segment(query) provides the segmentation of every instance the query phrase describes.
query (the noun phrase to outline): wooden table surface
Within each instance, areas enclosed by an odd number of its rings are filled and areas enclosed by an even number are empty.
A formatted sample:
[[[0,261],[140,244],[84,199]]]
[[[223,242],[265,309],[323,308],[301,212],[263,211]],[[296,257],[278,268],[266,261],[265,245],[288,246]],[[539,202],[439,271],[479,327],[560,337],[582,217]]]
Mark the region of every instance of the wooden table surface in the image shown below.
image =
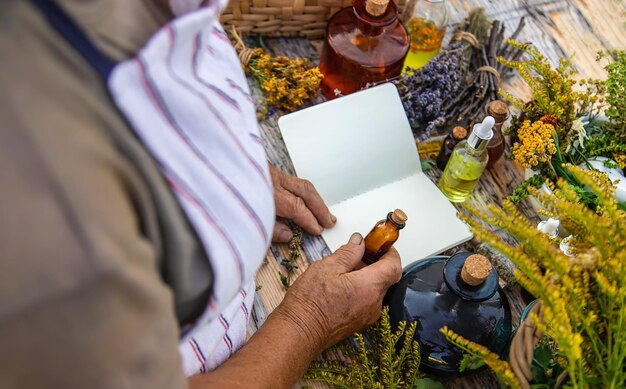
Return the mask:
[[[450,0],[449,5],[450,19],[448,33],[467,15],[472,8],[480,6],[484,7],[489,18],[503,21],[509,35],[514,30],[522,16],[526,16],[526,26],[518,38],[522,41],[531,42],[555,64],[560,57],[570,57],[581,77],[605,78],[606,74],[601,63],[596,62],[596,53],[601,50],[626,48],[626,2],[622,0]],[[278,273],[285,270],[280,264],[281,260],[290,256],[287,245],[273,245],[257,275],[257,284],[261,287],[256,296],[249,332],[253,333],[265,320],[267,316],[281,301],[285,292]],[[469,203],[482,209],[490,202],[500,203],[523,178],[523,171],[508,159],[495,169],[484,173]],[[294,170],[278,129],[277,120],[284,112],[272,112],[260,120],[262,136],[269,160],[276,166],[293,175]],[[289,39],[265,39],[264,44],[272,54],[307,57],[317,64],[321,43],[293,38]],[[295,275],[300,274],[313,261],[318,260],[331,253],[322,239],[305,235]],[[499,386],[492,373],[485,371],[468,377],[458,378],[445,381],[445,386],[451,388],[495,388]],[[506,293],[511,303],[515,325],[524,304],[518,287],[506,288]],[[531,95],[528,87],[519,77],[509,81],[504,88],[520,98],[526,99]],[[526,202],[519,206],[527,216],[538,220],[535,210]],[[250,79],[250,85],[258,102],[263,100],[254,80]],[[428,173],[435,183],[441,172],[436,167]],[[305,383],[314,388],[324,388],[329,387],[318,383]],[[324,100],[321,96],[310,103],[315,104]],[[295,386],[301,387],[304,383]]]

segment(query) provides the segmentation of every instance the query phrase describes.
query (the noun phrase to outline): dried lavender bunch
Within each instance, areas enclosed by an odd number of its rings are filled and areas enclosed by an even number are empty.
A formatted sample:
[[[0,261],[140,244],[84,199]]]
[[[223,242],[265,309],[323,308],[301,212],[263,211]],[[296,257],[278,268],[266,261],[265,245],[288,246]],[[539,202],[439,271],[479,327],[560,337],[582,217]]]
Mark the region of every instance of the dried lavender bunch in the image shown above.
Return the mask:
[[[415,134],[420,140],[424,140],[437,129],[443,126],[445,122],[445,114],[444,107],[447,101],[457,94],[462,87],[461,65],[463,54],[463,44],[459,42],[453,42],[441,50],[439,54],[423,67],[403,75],[397,84],[406,113]]]

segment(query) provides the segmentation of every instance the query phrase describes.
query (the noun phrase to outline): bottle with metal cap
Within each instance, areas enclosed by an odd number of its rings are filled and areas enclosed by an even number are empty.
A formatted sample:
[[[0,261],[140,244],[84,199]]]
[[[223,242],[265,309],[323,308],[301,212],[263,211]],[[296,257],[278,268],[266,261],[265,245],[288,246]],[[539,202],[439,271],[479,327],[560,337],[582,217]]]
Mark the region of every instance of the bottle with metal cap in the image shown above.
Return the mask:
[[[459,142],[453,151],[440,180],[438,185],[443,194],[452,202],[459,203],[463,202],[469,198],[485,168],[489,159],[486,147],[493,135],[494,118],[490,116],[486,116],[482,123],[475,124],[467,140]]]
[[[362,261],[367,264],[371,264],[375,262],[390,249],[399,237],[399,230],[405,227],[408,218],[402,210],[398,209],[388,213],[386,219],[378,221],[373,228],[364,239],[365,247],[365,252]]]

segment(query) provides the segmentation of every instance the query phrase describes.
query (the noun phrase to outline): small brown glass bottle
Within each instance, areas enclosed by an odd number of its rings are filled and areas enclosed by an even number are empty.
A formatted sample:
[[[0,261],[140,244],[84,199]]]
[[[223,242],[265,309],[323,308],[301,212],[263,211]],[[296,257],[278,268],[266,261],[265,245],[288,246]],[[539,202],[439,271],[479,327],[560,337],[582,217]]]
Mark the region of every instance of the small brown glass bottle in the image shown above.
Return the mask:
[[[455,147],[460,141],[464,140],[468,136],[468,132],[466,128],[459,126],[453,127],[453,129],[444,140],[440,151],[436,159],[436,163],[437,167],[443,171]]]
[[[375,262],[390,249],[399,237],[399,232],[405,225],[408,218],[402,210],[397,209],[387,214],[386,220],[382,220],[377,223],[364,239],[365,243],[365,252],[362,261],[367,264],[371,264]]]
[[[406,29],[398,18],[398,9],[393,0],[353,0],[353,6],[345,8],[337,12],[328,23],[319,69],[324,76],[321,83],[321,90],[328,99],[358,91],[370,84],[379,82],[399,76],[402,70],[404,61],[409,49],[409,37]]]
[[[507,104],[505,102],[498,100],[494,100],[487,105],[487,115],[492,116],[495,120],[495,124],[493,128],[493,137],[489,142],[487,146],[487,150],[489,157],[487,168],[491,168],[496,165],[504,153],[505,145],[504,137],[502,133],[502,126],[508,117],[509,113]]]

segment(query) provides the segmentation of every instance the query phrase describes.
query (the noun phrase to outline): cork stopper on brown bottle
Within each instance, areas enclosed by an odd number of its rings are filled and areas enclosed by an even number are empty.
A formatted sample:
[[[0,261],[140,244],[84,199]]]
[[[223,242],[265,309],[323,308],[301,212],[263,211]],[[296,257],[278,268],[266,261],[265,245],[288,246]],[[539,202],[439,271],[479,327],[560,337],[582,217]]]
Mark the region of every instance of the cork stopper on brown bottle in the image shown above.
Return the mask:
[[[401,210],[400,209],[396,209],[392,212],[391,217],[392,221],[397,224],[401,226],[405,225],[408,218],[406,214]]]
[[[468,136],[468,132],[467,129],[461,126],[457,126],[453,128],[452,133],[452,137],[458,141],[460,141],[464,139]]]
[[[467,284],[471,286],[477,286],[482,284],[488,277],[492,269],[492,266],[488,258],[480,254],[473,254],[466,259],[461,271],[461,279]]]
[[[509,114],[508,107],[506,103],[500,100],[494,100],[488,104],[487,109],[487,113],[494,118],[497,123],[504,122],[507,118]]]
[[[368,14],[373,17],[377,17],[384,14],[388,6],[389,0],[366,0],[365,9]]]

